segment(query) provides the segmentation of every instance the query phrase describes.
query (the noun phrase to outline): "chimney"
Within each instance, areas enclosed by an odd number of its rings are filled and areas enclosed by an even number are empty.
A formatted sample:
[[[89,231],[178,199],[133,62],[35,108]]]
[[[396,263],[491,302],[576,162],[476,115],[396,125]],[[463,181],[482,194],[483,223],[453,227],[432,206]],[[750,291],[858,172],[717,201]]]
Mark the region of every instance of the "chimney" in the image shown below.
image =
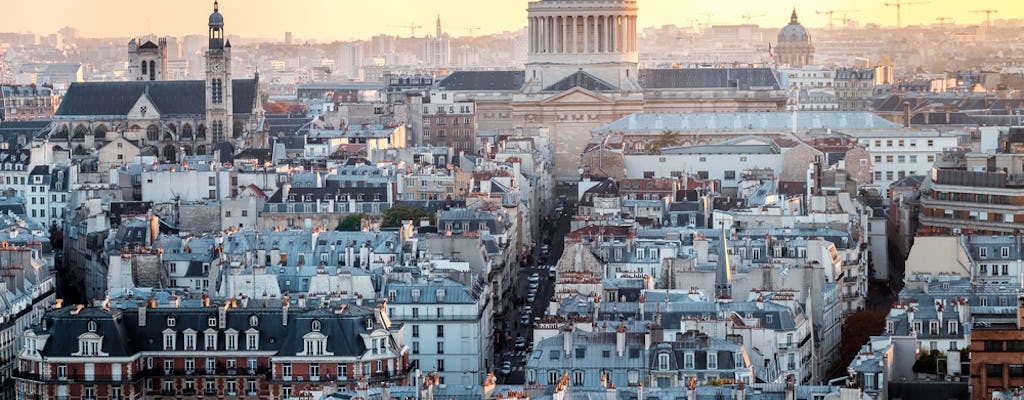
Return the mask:
[[[142,303],[138,305],[138,326],[145,327],[146,325],[147,303]]]
[[[652,336],[653,336],[652,332],[652,328],[649,324],[647,328],[647,330],[644,335],[644,345],[645,351],[649,351],[651,347],[652,343]]]
[[[563,349],[564,357],[568,358],[571,357],[573,346],[573,327],[571,323],[566,325],[563,332]]]
[[[738,380],[735,390],[735,400],[745,400],[745,391],[746,393],[745,386],[746,385],[745,381],[740,380],[739,382]]]
[[[626,339],[625,337],[626,329],[625,325],[619,325],[616,331],[616,352],[619,357],[623,357],[625,349],[625,343]]]
[[[226,329],[227,310],[231,305],[230,300],[224,304],[224,307],[218,307],[219,315],[218,326],[219,324],[219,329]]]
[[[639,297],[639,310],[640,320],[644,320],[645,316],[645,310],[646,296],[642,293]]]
[[[210,300],[209,296],[205,293],[203,293],[201,297],[202,299],[203,308],[204,307],[209,307],[210,305]]]
[[[282,299],[282,325],[287,327],[288,323],[288,311],[290,307],[290,298],[286,293]]]
[[[157,299],[154,297],[150,297],[148,300],[148,307],[151,308],[156,308],[158,304]]]
[[[796,380],[794,374],[789,374],[786,378],[785,383],[785,387],[784,400],[796,400]]]
[[[911,125],[911,115],[910,111],[911,107],[909,101],[905,101],[903,104],[904,110],[904,127],[909,128]]]

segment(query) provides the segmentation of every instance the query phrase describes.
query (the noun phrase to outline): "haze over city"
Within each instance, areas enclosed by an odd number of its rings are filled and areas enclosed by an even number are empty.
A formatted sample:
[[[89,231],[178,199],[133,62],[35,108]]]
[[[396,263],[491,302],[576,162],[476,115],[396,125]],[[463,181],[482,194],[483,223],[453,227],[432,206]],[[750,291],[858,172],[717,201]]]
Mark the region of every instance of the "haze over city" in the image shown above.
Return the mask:
[[[415,32],[420,36],[430,33],[435,17],[440,15],[452,36],[467,36],[471,29],[474,36],[521,29],[525,24],[527,2],[519,0],[389,0],[371,1],[307,0],[282,1],[256,0],[225,0],[222,5],[233,10],[228,32],[245,37],[278,37],[285,31],[294,32],[296,38],[324,41],[362,39],[381,33],[408,36],[412,24],[422,27]],[[187,35],[202,31],[202,22],[190,17],[210,10],[209,2],[204,0],[159,1],[107,0],[40,0],[36,1],[4,1],[3,8],[6,15],[33,15],[33,18],[5,18],[2,31],[48,33],[67,25],[76,28],[84,37],[122,37],[152,34],[163,35]],[[670,25],[685,26],[710,20],[711,24],[738,24],[747,22],[743,15],[753,16],[748,22],[765,26],[780,26],[785,24],[793,7],[799,12],[806,26],[821,27],[828,25],[828,15],[815,15],[816,10],[860,10],[834,13],[833,20],[846,17],[865,23],[895,26],[895,9],[883,5],[887,1],[820,0],[765,1],[760,0],[640,0],[639,27]],[[967,2],[956,0],[934,0],[924,4],[902,6],[902,25],[935,24],[938,17],[948,17],[961,24],[984,22],[987,15],[970,10],[1000,9],[991,19],[1014,18],[1024,14],[1024,2],[1001,0],[982,0]]]

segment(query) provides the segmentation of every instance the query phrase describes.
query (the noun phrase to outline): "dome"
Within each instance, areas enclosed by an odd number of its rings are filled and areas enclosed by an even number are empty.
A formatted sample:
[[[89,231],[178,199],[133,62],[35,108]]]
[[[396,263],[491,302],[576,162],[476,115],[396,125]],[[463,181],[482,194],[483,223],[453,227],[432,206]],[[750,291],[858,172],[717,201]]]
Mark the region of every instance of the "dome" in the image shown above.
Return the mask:
[[[215,0],[214,5],[214,12],[210,15],[209,20],[209,26],[214,27],[220,27],[224,25],[223,16],[219,13],[218,6],[217,2]]]
[[[791,18],[791,22],[780,30],[777,37],[778,44],[787,43],[806,43],[810,42],[810,36],[806,29],[799,23],[795,9],[794,8]]]

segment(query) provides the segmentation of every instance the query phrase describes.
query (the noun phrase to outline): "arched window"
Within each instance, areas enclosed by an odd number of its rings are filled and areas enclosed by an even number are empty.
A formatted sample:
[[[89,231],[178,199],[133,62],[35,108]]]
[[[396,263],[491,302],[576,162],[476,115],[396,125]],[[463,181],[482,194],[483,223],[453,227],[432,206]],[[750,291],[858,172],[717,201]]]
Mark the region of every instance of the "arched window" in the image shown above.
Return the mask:
[[[163,140],[166,141],[174,141],[173,135],[169,132],[166,132],[163,137]]]
[[[168,327],[174,327],[176,324],[176,319],[174,315],[169,315],[166,319],[166,323]]]
[[[80,124],[75,127],[74,132],[74,136],[77,137],[84,136],[87,132],[88,134],[88,129],[85,125],[81,124]]]
[[[241,137],[244,131],[244,124],[240,121],[235,121],[233,125],[232,132],[232,136],[233,138],[237,138]]]
[[[148,65],[146,61],[142,61],[141,64],[141,74],[145,75],[146,74],[148,73]]]
[[[91,332],[96,332],[97,330],[97,325],[96,321],[91,320],[89,321],[88,322],[88,331]]]
[[[167,125],[167,130],[173,133],[177,133],[177,127],[174,123],[170,123],[168,124]]]
[[[205,125],[201,124],[200,124],[197,131],[196,138],[195,140],[200,141],[206,141],[206,129]]]
[[[194,139],[193,134],[193,129],[191,124],[187,123],[186,123],[182,125],[181,134],[181,139],[184,140],[192,140]]]
[[[224,135],[224,126],[222,121],[217,120],[212,122],[211,126],[212,130],[213,140],[215,142],[219,142],[223,141]]]
[[[154,124],[150,124],[152,125],[147,126],[146,130],[147,134],[147,140],[152,141],[158,141],[159,139],[159,128]]]
[[[155,80],[155,71],[156,73],[155,61],[151,60],[150,62],[149,60],[149,79],[151,80]]]
[[[176,149],[174,145],[166,145],[163,150],[163,158],[168,162],[172,163],[177,161],[177,153]]]
[[[209,315],[208,318],[208,326],[210,327],[214,327],[218,325],[218,321],[216,316],[214,315]]]
[[[313,320],[311,323],[311,330],[314,332],[320,332],[322,327],[321,326],[321,321],[317,320]]]
[[[106,125],[101,124],[97,126],[93,129],[95,136],[100,137],[104,137],[108,131],[108,129]]]
[[[259,323],[259,319],[257,315],[251,315],[249,318],[249,323],[250,327],[258,327]]]
[[[216,78],[211,80],[211,101],[215,104],[219,104],[223,102],[223,84],[221,79]]]

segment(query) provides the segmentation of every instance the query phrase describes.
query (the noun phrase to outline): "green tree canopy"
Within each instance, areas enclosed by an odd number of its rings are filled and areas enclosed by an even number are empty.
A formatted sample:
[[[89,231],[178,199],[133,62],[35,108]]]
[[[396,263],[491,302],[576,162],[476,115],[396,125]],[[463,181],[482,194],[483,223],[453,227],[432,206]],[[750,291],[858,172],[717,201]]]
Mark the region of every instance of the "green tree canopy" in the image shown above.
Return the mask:
[[[428,211],[421,209],[405,205],[397,204],[387,210],[383,213],[383,217],[381,225],[383,227],[400,227],[403,220],[419,221],[421,219],[428,218],[432,224],[434,221],[434,214]]]
[[[337,231],[361,231],[361,221],[366,215],[362,213],[357,213],[355,214],[350,214],[348,215],[340,221],[335,229]]]

